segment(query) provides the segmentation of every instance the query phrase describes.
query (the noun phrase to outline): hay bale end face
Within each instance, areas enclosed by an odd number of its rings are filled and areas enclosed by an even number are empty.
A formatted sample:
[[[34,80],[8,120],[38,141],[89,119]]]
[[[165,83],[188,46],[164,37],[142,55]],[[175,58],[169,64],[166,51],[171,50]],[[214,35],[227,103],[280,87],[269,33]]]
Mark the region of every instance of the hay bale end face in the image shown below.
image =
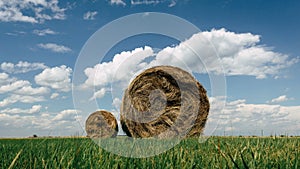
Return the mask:
[[[180,137],[197,137],[203,132],[209,111],[209,101],[204,88],[192,75],[185,71],[176,67],[168,66],[158,66],[146,70],[139,75],[134,79],[126,90],[123,97],[122,104],[120,112],[121,116],[121,124],[124,131],[128,136],[140,138],[155,137],[161,138]]]
[[[86,121],[85,130],[86,128],[87,135],[88,137],[93,138],[107,138],[114,137],[117,135],[118,131],[118,126],[117,121],[114,116],[110,112],[102,110],[101,111],[97,111],[91,114]]]

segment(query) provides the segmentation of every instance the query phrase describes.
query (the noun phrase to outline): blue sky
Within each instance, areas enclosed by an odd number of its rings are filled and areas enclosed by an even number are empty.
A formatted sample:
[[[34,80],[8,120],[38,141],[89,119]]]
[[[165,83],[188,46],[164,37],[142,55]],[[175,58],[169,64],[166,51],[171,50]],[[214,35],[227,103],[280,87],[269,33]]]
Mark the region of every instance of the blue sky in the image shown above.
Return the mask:
[[[266,135],[275,134],[300,134],[300,107],[299,103],[300,95],[299,59],[300,33],[299,12],[300,2],[293,0],[283,2],[276,0],[271,2],[262,0],[246,1],[230,0],[226,1],[210,0],[201,1],[195,0],[96,0],[79,2],[58,0],[49,1],[43,0],[14,1],[0,0],[0,137],[26,137],[34,134],[41,135],[79,135],[84,134],[83,126],[85,120],[95,109],[92,105],[96,99],[99,109],[106,109],[111,111],[118,117],[118,109],[123,90],[135,73],[155,65],[168,64],[189,69],[206,88],[211,102],[211,110],[207,128],[205,133],[219,135],[227,134],[240,135],[259,135],[263,129]],[[84,56],[81,52],[91,36],[98,30],[109,24],[117,19],[130,14],[143,13],[143,16],[154,15],[151,11],[174,15],[194,25],[201,31],[192,33],[182,27],[169,28],[171,32],[187,33],[186,38],[181,40],[163,35],[155,34],[142,34],[123,39],[108,50],[105,56],[99,56],[98,62],[82,68],[81,75],[81,83],[72,85],[78,58]],[[224,72],[226,79],[226,95],[222,96],[212,95],[212,88],[210,78],[211,74],[222,75]],[[206,71],[200,70],[203,65],[194,58],[192,52],[184,50],[185,45],[191,46],[197,52],[201,53],[206,67]],[[213,62],[208,62],[211,52],[220,57],[221,66]],[[103,45],[116,34],[108,35],[104,38],[99,37],[99,46]],[[143,26],[129,22],[126,28]],[[113,31],[126,31],[125,26],[117,28]],[[75,106],[72,102],[75,94]],[[223,108],[224,98],[227,102]],[[208,47],[206,42],[212,43]],[[184,67],[181,62],[186,63]]]

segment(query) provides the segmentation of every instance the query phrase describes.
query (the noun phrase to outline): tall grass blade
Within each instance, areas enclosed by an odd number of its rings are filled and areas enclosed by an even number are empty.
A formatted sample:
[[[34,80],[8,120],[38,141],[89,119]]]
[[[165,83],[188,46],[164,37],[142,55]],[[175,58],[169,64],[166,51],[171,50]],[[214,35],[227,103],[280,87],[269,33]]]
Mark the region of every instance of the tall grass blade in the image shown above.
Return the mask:
[[[10,165],[8,169],[12,169],[16,162],[22,152],[22,148],[17,154],[14,159]]]

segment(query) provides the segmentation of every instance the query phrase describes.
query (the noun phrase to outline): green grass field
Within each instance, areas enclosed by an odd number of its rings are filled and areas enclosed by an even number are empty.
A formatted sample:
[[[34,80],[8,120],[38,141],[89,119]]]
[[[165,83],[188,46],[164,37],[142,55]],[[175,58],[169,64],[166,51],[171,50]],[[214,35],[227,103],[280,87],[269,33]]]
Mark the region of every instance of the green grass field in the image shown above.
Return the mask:
[[[170,150],[159,155],[147,158],[128,158],[119,156],[103,150],[91,140],[86,138],[56,138],[46,139],[42,138],[34,139],[0,139],[0,168],[26,168],[30,169],[39,168],[122,168],[179,168],[177,169],[186,168],[293,168],[295,169],[300,168],[300,147],[299,149],[300,138],[258,138],[228,137],[210,137],[206,142],[199,144],[197,139],[191,139],[185,140]]]

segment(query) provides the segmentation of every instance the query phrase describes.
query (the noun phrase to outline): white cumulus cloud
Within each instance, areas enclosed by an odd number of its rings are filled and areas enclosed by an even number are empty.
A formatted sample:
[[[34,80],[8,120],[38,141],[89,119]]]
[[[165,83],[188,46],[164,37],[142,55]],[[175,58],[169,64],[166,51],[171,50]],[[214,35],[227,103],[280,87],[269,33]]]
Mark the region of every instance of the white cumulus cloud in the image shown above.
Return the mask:
[[[57,90],[66,92],[70,91],[71,87],[71,76],[72,70],[71,68],[64,65],[63,65],[59,67],[48,68],[44,69],[41,73],[35,76],[35,82],[40,85],[50,87]]]
[[[17,78],[13,78],[9,77],[9,75],[5,73],[1,73],[0,76],[0,94],[12,94],[33,96],[34,95],[44,95],[49,93],[51,91],[46,87],[38,87],[34,88],[30,82],[26,80],[18,80]]]
[[[30,85],[30,82],[29,81],[19,80],[17,81],[3,85],[0,86],[0,94],[4,93],[8,93],[9,92],[14,91],[24,86],[26,86]]]
[[[174,47],[167,47],[157,54],[156,60],[151,64],[156,65],[164,64],[182,67],[187,67],[193,71],[199,73],[212,72],[220,74],[224,73],[229,76],[234,75],[243,75],[254,76],[259,79],[265,78],[268,76],[274,76],[278,74],[280,70],[288,67],[298,62],[299,58],[289,59],[287,55],[272,51],[271,49],[259,44],[260,40],[260,36],[249,33],[235,33],[222,29],[216,30],[214,29],[210,31],[206,31],[195,34],[189,39]],[[216,55],[220,58],[220,60],[216,59]],[[222,65],[218,64],[219,60]],[[223,70],[221,66],[223,66]]]
[[[232,131],[235,135],[239,134],[250,135],[256,135],[261,133],[261,130],[264,130],[267,135],[277,132],[277,134],[281,133],[290,132],[290,134],[295,134],[300,128],[299,122],[300,118],[300,106],[282,106],[277,104],[273,105],[269,104],[250,104],[245,100],[236,100],[228,102],[223,110],[219,109],[219,106],[213,106],[220,104],[220,100],[217,98],[210,98],[211,108],[209,116],[206,131],[208,135],[217,125],[218,127],[216,133],[221,134],[225,130],[232,127],[230,131]]]
[[[15,108],[0,110],[0,128],[1,132],[5,132],[3,136],[27,136],[32,135],[32,131],[38,131],[40,135],[50,136],[49,135],[65,136],[74,134],[76,132],[82,132],[82,131],[77,121],[82,118],[81,116],[76,114],[76,110],[69,109],[58,112],[43,112],[40,105],[35,105],[28,109],[23,109]],[[16,130],[20,130],[20,133],[16,134]]]
[[[127,4],[122,0],[110,0],[110,4],[113,5],[120,5],[124,6]]]
[[[84,86],[88,87],[97,86],[104,86],[111,82],[112,80],[117,81],[127,81],[133,76],[136,71],[144,67],[146,63],[142,62],[144,59],[154,54],[153,49],[147,46],[143,48],[137,48],[132,51],[128,51],[120,53],[115,55],[112,61],[99,64],[95,65],[93,68],[89,68],[85,69],[85,74],[88,78],[85,82]]]
[[[96,15],[99,13],[96,11],[90,11],[86,12],[83,16],[83,19],[86,20],[94,20]]]
[[[88,100],[93,100],[99,98],[101,98],[105,96],[106,89],[105,88],[101,88],[100,90],[94,92],[93,97],[92,97]]]
[[[0,21],[5,22],[22,22],[37,23],[41,23],[47,20],[57,19],[61,20],[66,18],[65,11],[67,9],[59,7],[59,1],[57,0],[53,0],[49,1],[45,0],[1,0],[0,3]]]
[[[14,94],[10,95],[10,96],[6,98],[1,101],[0,102],[0,107],[5,107],[12,104],[19,102],[24,103],[33,103],[45,101],[45,98],[42,96],[33,96],[25,95]]]
[[[34,29],[32,33],[37,35],[40,36],[51,35],[55,35],[59,33],[57,32],[56,32],[48,28],[47,29],[39,30],[35,29],[35,31]]]
[[[269,103],[278,103],[287,101],[292,99],[293,98],[288,98],[286,95],[282,95],[278,97],[273,99],[270,101],[267,102]]]
[[[290,66],[298,62],[299,58],[290,59],[287,55],[272,51],[270,48],[260,45],[260,36],[249,33],[238,33],[230,32],[224,29],[214,30],[202,32],[195,34],[189,39],[176,46],[167,47],[155,54],[151,47],[137,48],[135,50],[123,52],[114,56],[112,61],[98,64],[91,68],[86,68],[84,73],[88,77],[84,84],[86,86],[104,86],[110,83],[121,81],[124,81],[126,86],[136,71],[141,69],[159,65],[170,65],[180,67],[186,70],[187,68],[193,72],[198,73],[212,73],[221,74],[224,72],[226,76],[239,75],[255,76],[258,80],[270,76],[274,77],[279,75],[281,70]],[[143,60],[155,55],[154,59],[149,63],[147,63]]]
[[[0,111],[0,113],[13,114],[32,114],[39,113],[42,107],[41,105],[33,105],[30,109],[26,109],[14,108],[8,108]]]
[[[59,95],[59,93],[53,93],[50,97],[50,99],[54,99],[58,97]]]
[[[71,109],[67,109],[69,110],[64,110],[57,114],[53,119],[54,120],[58,120],[56,121],[60,120],[64,120],[67,121],[74,120],[72,121],[76,120],[77,112],[77,110]]]
[[[0,94],[2,94],[2,100],[0,100],[0,107],[5,107],[19,102],[22,103],[31,103],[40,102],[45,100],[44,96],[48,94],[51,90],[46,87],[32,87],[32,85],[29,81],[25,80],[18,80],[17,78],[13,78],[9,77],[9,75],[5,73],[0,73]]]
[[[40,48],[49,50],[53,52],[60,53],[67,53],[73,51],[70,48],[63,45],[59,45],[54,43],[48,43],[44,44],[43,43],[36,45]]]
[[[118,110],[120,109],[122,102],[122,100],[118,98],[114,98],[112,105]]]
[[[43,69],[47,67],[44,63],[30,63],[25,61],[20,61],[16,64],[8,62],[3,62],[0,67],[4,72],[11,73],[15,73],[13,74],[20,73],[25,73],[36,70]]]
[[[171,45],[156,53],[151,47],[147,46],[143,48],[137,48],[131,51],[125,51],[115,55],[111,61],[98,64],[93,67],[86,68],[84,72],[87,78],[82,86],[86,88],[91,87],[107,88],[109,84],[118,84],[117,88],[123,89],[127,87],[131,79],[141,71],[147,68],[160,65],[169,65],[183,68],[185,70],[195,73],[204,73],[224,74],[230,76],[236,75],[253,76],[259,79],[270,77],[275,77],[280,76],[281,70],[289,67],[299,61],[299,58],[290,59],[288,55],[276,52],[265,45],[260,45],[260,36],[249,33],[237,33],[228,31],[225,29],[214,30],[197,33],[188,39],[175,46]]]
[[[172,7],[176,5],[177,4],[177,0],[131,0],[131,5],[155,5],[163,3],[165,3],[169,4],[168,7]]]
[[[176,5],[177,3],[177,1],[175,0],[171,0],[170,5],[169,3],[169,7],[172,7]]]
[[[44,95],[49,93],[50,91],[50,89],[46,87],[40,87],[34,88],[31,86],[22,86],[24,87],[17,89],[19,90],[14,91],[14,93],[22,95]]]
[[[12,82],[16,81],[16,78],[14,78],[8,77],[10,76],[6,73],[0,73],[0,89],[3,85],[7,85]]]

